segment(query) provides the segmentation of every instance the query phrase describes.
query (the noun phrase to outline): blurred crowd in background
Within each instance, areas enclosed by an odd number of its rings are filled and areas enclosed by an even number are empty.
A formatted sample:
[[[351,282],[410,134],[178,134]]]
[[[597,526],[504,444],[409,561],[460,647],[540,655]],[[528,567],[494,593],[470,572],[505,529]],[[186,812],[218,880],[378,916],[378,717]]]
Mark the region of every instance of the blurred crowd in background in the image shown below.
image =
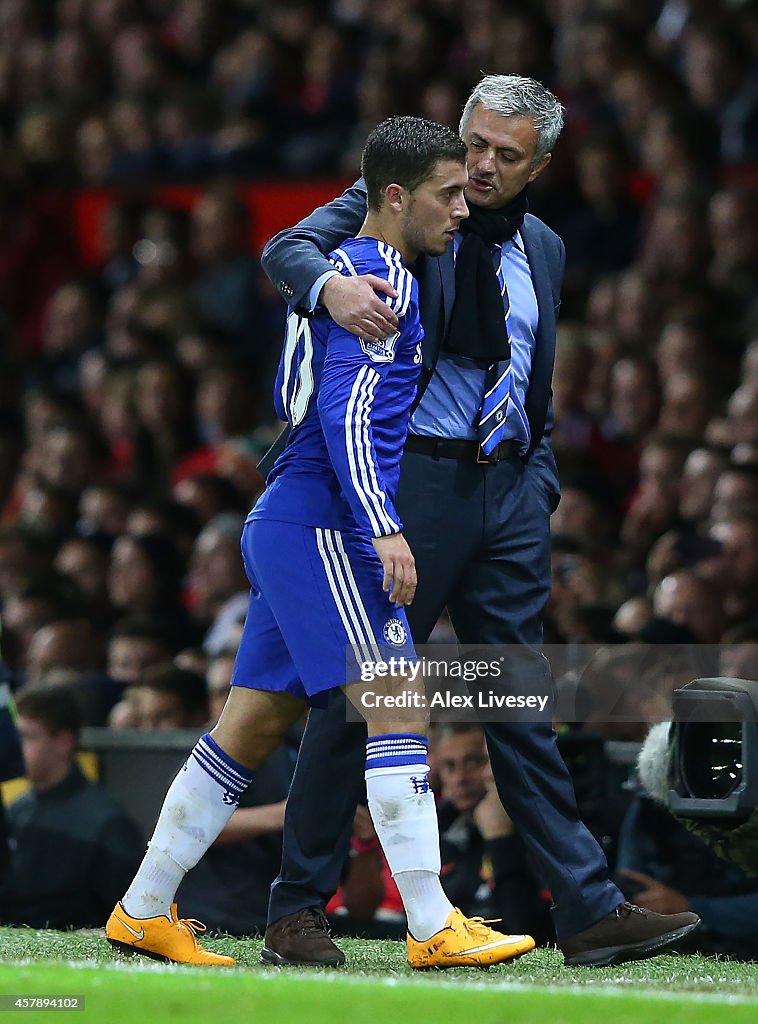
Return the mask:
[[[323,178],[351,182],[367,132],[390,113],[414,113],[456,126],[464,99],[483,72],[534,75],[554,90],[567,109],[567,124],[550,166],[531,190],[530,208],[565,239],[567,264],[554,384],[556,424],[553,439],[564,488],[554,519],[554,589],[546,621],[547,642],[601,644],[630,639],[714,646],[722,673],[758,680],[758,0],[322,0],[0,0],[0,597],[3,657],[18,689],[63,683],[75,694],[84,723],[153,729],[215,722],[225,695],[248,596],[237,542],[245,515],[263,485],[255,463],[276,431],[270,393],[281,342],[285,307],[261,272],[239,182]],[[114,188],[105,220],[102,263],[93,269],[46,198],[53,189]],[[180,182],[201,186],[191,210],[154,202],[150,188]],[[637,670],[621,654],[610,667],[633,681]]]

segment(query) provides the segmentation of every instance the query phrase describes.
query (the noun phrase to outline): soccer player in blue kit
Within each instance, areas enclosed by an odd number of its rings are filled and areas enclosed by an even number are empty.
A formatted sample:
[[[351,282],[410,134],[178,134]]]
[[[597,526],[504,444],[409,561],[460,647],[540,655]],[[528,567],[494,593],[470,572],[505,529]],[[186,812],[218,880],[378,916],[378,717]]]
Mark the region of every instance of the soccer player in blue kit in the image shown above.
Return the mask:
[[[422,355],[417,285],[408,267],[420,254],[439,255],[451,244],[461,220],[469,214],[462,194],[467,181],[465,147],[453,130],[418,117],[391,117],[368,137],[361,164],[368,191],[368,214],[359,234],[331,254],[331,263],[344,275],[374,274],[392,284],[397,297],[389,300],[400,327],[387,341],[361,339],[341,328],[322,310],[310,319],[291,310],[274,394],[279,415],[288,420],[292,433],[243,529],[242,550],[251,589],[249,610],[233,674],[230,694],[217,726],[199,741],[169,789],[143,864],[106,924],[106,937],[117,948],[179,963],[230,964],[234,960],[206,950],[196,940],[197,923],[179,919],[174,898],[180,882],[224,829],[256,767],[274,750],[307,705],[321,705],[328,691],[344,684],[349,698],[359,684],[359,662],[380,662],[387,644],[394,653],[414,657],[404,606],[412,601],[416,586],[415,564],[393,502]],[[452,908],[440,885],[439,842],[434,798],[429,788],[425,713],[401,722],[388,711],[367,723],[366,786],[373,823],[403,900],[408,921],[407,958],[412,967],[488,966],[533,949],[531,936],[502,934]]]

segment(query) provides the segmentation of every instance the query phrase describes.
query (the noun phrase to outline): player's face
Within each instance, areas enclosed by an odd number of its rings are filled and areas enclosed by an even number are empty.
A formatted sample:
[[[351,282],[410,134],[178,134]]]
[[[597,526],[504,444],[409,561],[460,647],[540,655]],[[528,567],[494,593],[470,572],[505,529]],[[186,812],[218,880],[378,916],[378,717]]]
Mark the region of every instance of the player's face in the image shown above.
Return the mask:
[[[550,161],[551,155],[547,154],[535,164],[534,159],[538,136],[531,118],[522,116],[503,116],[477,103],[463,132],[463,140],[468,149],[467,162],[469,179],[466,191],[466,200],[480,207],[500,208],[510,201],[529,183],[535,180]]]
[[[409,194],[409,200],[405,207],[402,231],[407,251],[412,254],[441,255],[452,240],[462,220],[469,216],[464,194],[467,178],[466,167],[454,160],[439,161],[433,174]]]

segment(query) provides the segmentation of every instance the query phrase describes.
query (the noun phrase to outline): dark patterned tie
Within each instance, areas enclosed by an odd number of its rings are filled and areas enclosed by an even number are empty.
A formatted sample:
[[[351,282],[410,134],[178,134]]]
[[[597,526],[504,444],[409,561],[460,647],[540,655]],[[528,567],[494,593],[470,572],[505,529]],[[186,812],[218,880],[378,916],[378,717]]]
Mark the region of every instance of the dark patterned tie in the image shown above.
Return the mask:
[[[505,429],[507,405],[511,387],[511,359],[494,362],[488,369],[485,393],[478,426],[478,439],[483,455],[490,455],[502,440]],[[502,267],[501,245],[493,244],[493,253],[497,261],[497,277],[503,301],[505,323],[510,348],[510,304]]]

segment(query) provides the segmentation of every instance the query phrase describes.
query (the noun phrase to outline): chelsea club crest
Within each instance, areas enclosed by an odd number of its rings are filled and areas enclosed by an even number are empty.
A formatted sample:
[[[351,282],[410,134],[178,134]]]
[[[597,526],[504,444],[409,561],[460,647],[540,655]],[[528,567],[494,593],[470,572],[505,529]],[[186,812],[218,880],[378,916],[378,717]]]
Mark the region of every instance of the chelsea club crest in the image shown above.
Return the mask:
[[[403,622],[397,618],[391,618],[385,623],[383,633],[385,640],[389,643],[395,646],[402,646],[408,641],[408,632]]]

